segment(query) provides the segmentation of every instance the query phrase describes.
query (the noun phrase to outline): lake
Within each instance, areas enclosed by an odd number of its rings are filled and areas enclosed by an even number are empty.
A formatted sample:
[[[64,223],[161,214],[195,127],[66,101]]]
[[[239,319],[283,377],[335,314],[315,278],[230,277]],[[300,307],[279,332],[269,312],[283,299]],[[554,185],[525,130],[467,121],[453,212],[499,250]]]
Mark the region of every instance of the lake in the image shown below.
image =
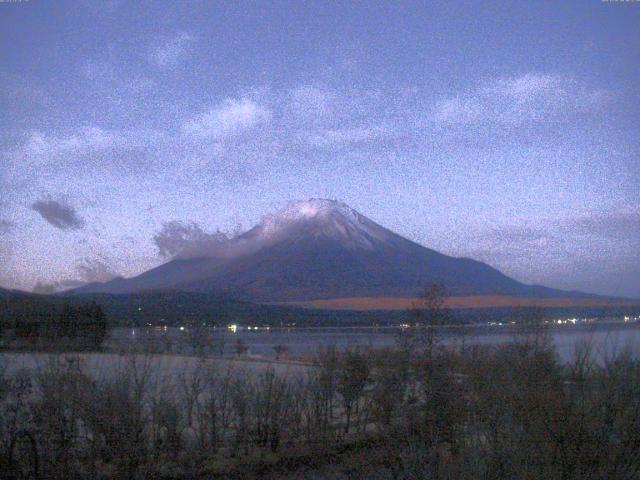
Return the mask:
[[[381,348],[395,346],[398,336],[410,329],[399,327],[336,327],[316,328],[248,327],[225,328],[203,327],[195,328],[186,327],[151,327],[117,328],[111,331],[105,345],[115,348],[126,346],[146,346],[176,353],[191,353],[195,348],[204,347],[206,351],[223,351],[227,354],[234,352],[239,341],[246,345],[249,355],[271,358],[275,356],[274,346],[284,346],[289,354],[296,357],[313,355],[321,347],[335,346],[340,349],[360,347]],[[562,361],[567,361],[571,359],[577,345],[586,341],[592,341],[597,355],[602,358],[626,348],[637,350],[640,345],[640,323],[636,319],[626,322],[615,319],[610,319],[575,324],[549,325],[548,331]],[[478,325],[440,328],[438,333],[443,344],[487,345],[511,342],[526,330],[515,325]]]

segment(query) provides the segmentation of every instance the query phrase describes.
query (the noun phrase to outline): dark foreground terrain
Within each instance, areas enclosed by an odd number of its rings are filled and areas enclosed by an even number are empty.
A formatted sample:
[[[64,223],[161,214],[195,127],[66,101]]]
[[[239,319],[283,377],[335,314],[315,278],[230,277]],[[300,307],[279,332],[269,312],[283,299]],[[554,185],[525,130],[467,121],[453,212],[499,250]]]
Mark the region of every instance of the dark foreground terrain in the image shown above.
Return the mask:
[[[570,363],[560,363],[545,331],[519,335],[510,343],[496,346],[444,347],[432,330],[423,329],[400,336],[393,350],[319,350],[314,364],[290,369],[282,365],[245,368],[242,363],[192,356],[187,369],[167,368],[157,355],[127,354],[103,356],[110,368],[98,368],[91,354],[52,354],[35,356],[28,362],[5,353],[0,371],[0,470],[5,478],[85,479],[108,478],[139,479],[226,478],[368,478],[384,479],[444,478],[530,479],[640,478],[640,360],[624,350],[596,363],[591,343],[584,341]]]

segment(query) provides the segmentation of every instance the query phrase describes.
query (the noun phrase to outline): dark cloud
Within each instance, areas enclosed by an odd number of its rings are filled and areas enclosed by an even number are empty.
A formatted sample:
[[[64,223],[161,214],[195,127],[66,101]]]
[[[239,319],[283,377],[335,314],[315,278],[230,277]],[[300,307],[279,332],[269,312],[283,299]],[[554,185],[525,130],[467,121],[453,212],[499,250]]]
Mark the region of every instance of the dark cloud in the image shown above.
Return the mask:
[[[567,223],[566,227],[585,234],[591,234],[605,236],[611,236],[615,238],[625,237],[634,238],[640,242],[640,206],[623,209],[605,214],[601,213],[595,213],[582,216]]]
[[[77,214],[73,208],[65,204],[52,200],[39,200],[32,204],[31,207],[34,211],[38,212],[46,221],[55,227],[63,230],[74,229],[79,229],[84,226],[84,222]]]
[[[548,238],[548,232],[545,232],[543,229],[526,226],[513,226],[508,228],[495,228],[491,230],[489,236],[498,239],[502,242],[511,243],[524,243],[537,244],[545,242]]]
[[[480,233],[475,237],[474,248],[464,253],[489,263],[520,279],[526,278],[539,283],[566,288],[574,288],[619,296],[640,297],[640,257],[636,253],[640,248],[640,206],[632,205],[610,212],[588,212],[529,225],[519,225],[505,226]]]
[[[516,225],[493,229],[488,234],[488,238],[495,242],[506,244],[526,244],[534,246],[544,246],[550,243],[566,243],[565,239],[586,236],[604,239],[610,237],[616,241],[631,240],[640,243],[640,206],[606,213],[593,212],[567,218],[560,218],[550,222],[533,226]]]
[[[10,221],[4,219],[0,219],[0,235],[7,233],[14,227],[14,223]]]
[[[163,224],[161,231],[153,237],[155,243],[158,248],[159,254],[164,257],[170,257],[193,258],[201,256],[215,256],[214,252],[220,250],[229,240],[227,236],[222,232],[208,233],[202,230],[200,226],[195,223],[185,223],[177,221],[172,221]]]

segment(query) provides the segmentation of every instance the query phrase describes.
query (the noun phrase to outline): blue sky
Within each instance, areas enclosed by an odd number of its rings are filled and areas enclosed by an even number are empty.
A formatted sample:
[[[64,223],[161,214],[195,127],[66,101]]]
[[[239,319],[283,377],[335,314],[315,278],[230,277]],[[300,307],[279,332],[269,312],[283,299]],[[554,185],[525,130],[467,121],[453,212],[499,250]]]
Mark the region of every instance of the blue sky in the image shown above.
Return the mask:
[[[153,239],[168,221],[193,222],[205,231],[248,229],[266,214],[294,200],[315,197],[338,198],[389,229],[444,253],[484,260],[521,281],[601,293],[640,297],[640,128],[640,3],[594,1],[542,2],[280,2],[30,2],[0,3],[0,286],[15,288],[62,287],[117,275],[132,276],[165,261]]]

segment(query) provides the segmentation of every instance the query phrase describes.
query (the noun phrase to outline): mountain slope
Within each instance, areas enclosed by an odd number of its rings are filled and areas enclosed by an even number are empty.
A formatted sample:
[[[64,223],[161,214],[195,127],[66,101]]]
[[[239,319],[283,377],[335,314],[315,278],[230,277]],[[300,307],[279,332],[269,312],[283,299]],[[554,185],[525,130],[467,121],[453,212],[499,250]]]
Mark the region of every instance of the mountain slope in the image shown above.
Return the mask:
[[[388,230],[341,203],[329,200],[314,199],[293,203],[277,214],[267,216],[254,228],[235,238],[211,248],[196,258],[178,258],[131,279],[116,279],[110,282],[85,286],[76,292],[128,293],[156,289],[171,289],[213,293],[232,298],[264,302],[313,300],[344,297],[415,296],[430,282],[443,282],[453,295],[501,295],[547,297],[560,296],[586,296],[577,292],[565,292],[538,286],[525,285],[503,274],[487,264],[470,259],[450,257],[412,242]]]

